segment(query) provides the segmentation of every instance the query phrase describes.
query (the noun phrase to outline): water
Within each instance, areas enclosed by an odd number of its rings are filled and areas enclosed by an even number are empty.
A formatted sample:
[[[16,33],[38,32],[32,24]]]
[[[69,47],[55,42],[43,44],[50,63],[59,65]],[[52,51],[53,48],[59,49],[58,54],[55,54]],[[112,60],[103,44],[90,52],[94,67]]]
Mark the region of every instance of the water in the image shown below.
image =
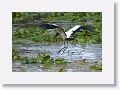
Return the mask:
[[[91,44],[87,45],[73,44],[69,44],[67,49],[66,49],[63,54],[62,50],[61,53],[58,54],[58,51],[63,47],[62,43],[60,44],[52,44],[48,45],[38,44],[33,44],[25,45],[21,44],[17,45],[14,45],[20,53],[21,56],[24,57],[28,57],[30,58],[35,57],[39,54],[46,54],[51,56],[51,57],[56,59],[57,58],[64,58],[66,60],[71,61],[84,59],[97,60],[101,60],[102,58],[102,49],[101,44]]]

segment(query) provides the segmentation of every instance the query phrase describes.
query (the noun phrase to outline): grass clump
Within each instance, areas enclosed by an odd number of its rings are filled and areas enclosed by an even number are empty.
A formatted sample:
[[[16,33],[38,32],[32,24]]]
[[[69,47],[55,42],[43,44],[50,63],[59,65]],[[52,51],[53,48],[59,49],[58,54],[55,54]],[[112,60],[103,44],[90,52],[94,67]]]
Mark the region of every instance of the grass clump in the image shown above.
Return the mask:
[[[90,69],[95,70],[100,70],[101,72],[102,68],[102,65],[97,65],[99,64],[90,66]]]
[[[41,64],[48,65],[60,65],[67,64],[67,60],[66,62],[64,58],[62,58],[54,59],[50,57],[50,55],[43,54],[39,54],[38,57]]]
[[[18,53],[17,49],[13,48],[12,51],[12,60],[20,60],[21,58],[19,55],[19,51]]]
[[[56,65],[66,65],[68,62],[63,59],[65,58],[57,58],[59,59],[55,59],[55,61],[54,61]]]
[[[68,62],[64,60],[66,59],[62,58],[55,59],[51,57],[49,56],[51,55],[42,54],[38,54],[37,59],[38,57],[39,62],[42,64],[44,69],[49,69],[53,70],[56,69],[55,71],[61,72],[65,70],[65,66],[66,66]],[[57,65],[57,68],[56,67]]]
[[[36,58],[32,58],[25,57],[21,58],[22,62],[22,63],[27,64],[38,64],[39,63],[37,59]]]

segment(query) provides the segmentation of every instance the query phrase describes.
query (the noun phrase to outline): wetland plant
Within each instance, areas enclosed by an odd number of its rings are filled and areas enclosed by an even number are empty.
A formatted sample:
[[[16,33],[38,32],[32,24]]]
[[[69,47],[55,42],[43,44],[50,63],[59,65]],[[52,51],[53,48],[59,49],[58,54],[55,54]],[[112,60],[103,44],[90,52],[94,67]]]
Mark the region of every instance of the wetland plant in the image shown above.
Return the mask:
[[[20,58],[19,53],[17,50],[17,49],[13,48],[12,51],[12,60],[20,60],[21,56]]]
[[[37,57],[42,65],[43,65],[43,69],[49,69],[57,71],[56,70],[59,72],[63,72],[65,70],[65,66],[66,66],[68,62],[67,61],[66,62],[64,58],[60,58],[56,59],[51,58],[50,55],[42,54],[38,54],[38,57]],[[57,67],[56,68],[56,66],[57,66]]]
[[[53,65],[60,65],[63,64],[61,65],[66,64],[69,62],[65,61],[65,59],[64,58],[60,58],[56,59],[51,58],[50,55],[43,54],[39,54],[37,58],[39,58],[41,64],[46,64],[51,65],[55,64]]]
[[[94,65],[90,66],[90,69],[95,70],[101,71],[102,69],[102,65],[100,64],[96,64],[98,65]]]

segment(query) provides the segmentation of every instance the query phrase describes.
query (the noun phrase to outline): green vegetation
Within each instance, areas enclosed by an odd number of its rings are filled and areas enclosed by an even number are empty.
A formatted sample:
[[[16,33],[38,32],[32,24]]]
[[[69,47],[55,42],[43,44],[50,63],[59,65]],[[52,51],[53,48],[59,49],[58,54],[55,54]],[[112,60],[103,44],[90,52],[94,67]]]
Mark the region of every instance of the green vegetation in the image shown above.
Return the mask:
[[[19,52],[15,49],[13,47],[12,52],[12,60],[20,60],[21,59],[19,55]]]
[[[65,58],[61,58],[55,59],[51,58],[50,55],[40,54],[38,54],[37,58],[39,59],[41,64],[45,64],[49,65],[54,64],[58,65],[63,64],[61,65],[66,64],[69,63],[63,59]]]
[[[21,61],[23,64],[38,64],[38,62],[37,58],[33,58],[23,57],[22,56]]]
[[[20,61],[24,64],[37,64],[38,62],[36,58],[21,57],[21,55],[20,57],[18,50],[14,48],[12,50],[12,60],[15,61]]]
[[[92,33],[91,33],[84,31],[84,30],[78,33],[75,33],[77,34],[73,36],[77,38],[73,41],[71,42],[76,43],[93,43],[97,44],[102,42],[102,13],[100,12],[67,12],[40,12],[42,13],[34,12],[13,12],[12,15],[12,23],[18,25],[13,32],[13,43],[20,43],[24,42],[31,41],[35,43],[55,43],[57,39],[57,41],[57,42],[61,42],[61,37],[57,37],[55,40],[54,35],[51,35],[48,30],[44,30],[41,28],[37,26],[41,23],[40,22],[55,23],[58,22],[58,23],[62,22],[62,23],[66,22],[71,23],[76,23],[82,25],[91,25],[95,27],[95,28]],[[19,27],[22,23],[23,27],[22,25],[22,30],[19,29]],[[70,27],[66,28],[69,29]],[[35,22],[38,21],[40,21],[39,22]],[[33,22],[32,23],[32,24],[29,23]]]
[[[101,72],[102,68],[102,65],[95,64],[97,65],[90,66],[90,69],[96,70],[100,70]]]
[[[16,31],[14,32],[13,33],[13,43],[26,43],[28,41],[32,41],[34,43],[54,43],[62,40],[62,38],[60,37],[54,38],[54,35],[49,34],[49,32],[40,28],[32,27],[28,28],[25,28],[21,31],[19,31],[16,27]]]
[[[68,62],[66,61],[62,58],[55,59],[50,57],[50,55],[42,54],[38,54],[36,58],[23,57],[19,56],[19,52],[15,49],[13,49],[13,55],[12,53],[13,61],[21,61],[21,63],[26,64],[42,64],[43,66],[43,68],[49,68],[49,70],[52,66],[57,65],[57,66],[62,65],[62,68],[60,68],[60,72],[62,70],[65,65],[67,65]]]

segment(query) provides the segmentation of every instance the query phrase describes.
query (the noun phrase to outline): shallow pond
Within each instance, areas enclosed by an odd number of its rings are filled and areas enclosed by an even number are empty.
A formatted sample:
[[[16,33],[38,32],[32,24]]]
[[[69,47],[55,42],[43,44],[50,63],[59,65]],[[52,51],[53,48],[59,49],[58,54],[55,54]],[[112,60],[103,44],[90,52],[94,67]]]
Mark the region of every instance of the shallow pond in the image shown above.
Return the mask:
[[[64,58],[66,60],[71,61],[83,59],[97,60],[101,60],[102,58],[102,48],[101,44],[91,44],[87,45],[71,44],[69,43],[68,47],[64,52],[63,54],[61,50],[61,53],[58,54],[58,51],[63,47],[62,43],[60,44],[52,44],[48,45],[38,44],[34,44],[22,45],[24,44],[14,45],[18,51],[19,51],[21,56],[24,57],[35,57],[39,54],[45,54],[49,55],[54,58]]]

